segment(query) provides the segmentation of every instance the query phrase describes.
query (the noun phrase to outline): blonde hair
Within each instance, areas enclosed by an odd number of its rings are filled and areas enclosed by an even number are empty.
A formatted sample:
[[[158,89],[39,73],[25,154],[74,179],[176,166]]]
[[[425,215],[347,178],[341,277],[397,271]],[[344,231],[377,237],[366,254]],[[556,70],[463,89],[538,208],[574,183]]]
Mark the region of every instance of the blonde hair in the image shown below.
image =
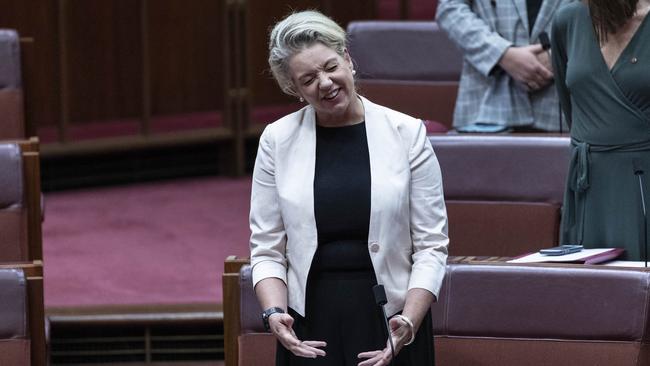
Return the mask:
[[[288,63],[291,57],[316,43],[321,43],[337,52],[340,56],[344,57],[347,45],[346,32],[334,21],[330,18],[317,11],[310,10],[290,14],[282,20],[275,24],[270,34],[269,45],[269,55],[268,62],[272,73],[282,91],[290,95],[297,96],[290,76]]]

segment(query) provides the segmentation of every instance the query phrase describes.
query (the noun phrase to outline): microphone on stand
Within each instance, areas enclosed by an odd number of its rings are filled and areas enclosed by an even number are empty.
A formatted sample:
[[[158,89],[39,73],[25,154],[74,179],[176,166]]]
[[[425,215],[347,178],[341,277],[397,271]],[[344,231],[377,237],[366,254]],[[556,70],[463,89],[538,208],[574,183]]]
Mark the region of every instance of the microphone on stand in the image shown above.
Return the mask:
[[[395,354],[393,341],[391,335],[391,333],[384,305],[387,303],[387,297],[383,285],[377,285],[373,286],[373,291],[375,299],[377,305],[381,307],[383,316],[384,323],[387,331],[389,344],[391,349],[391,365],[394,365]]]
[[[643,227],[642,231],[643,249],[643,256],[645,263],[645,267],[648,268],[648,251],[647,228],[647,220],[646,207],[643,186],[643,179],[644,171],[638,159],[633,159],[633,166],[634,174],[638,177],[639,183],[639,188],[641,199],[642,210],[643,216],[643,221],[642,223]]]

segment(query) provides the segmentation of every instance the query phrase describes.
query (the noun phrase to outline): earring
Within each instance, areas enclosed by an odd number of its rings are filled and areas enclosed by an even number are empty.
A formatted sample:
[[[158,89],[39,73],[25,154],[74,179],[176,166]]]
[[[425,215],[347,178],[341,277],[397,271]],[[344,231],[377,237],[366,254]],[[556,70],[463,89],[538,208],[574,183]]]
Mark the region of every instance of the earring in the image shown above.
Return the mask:
[[[301,103],[305,101],[304,100],[303,97],[300,97],[299,100]]]
[[[354,75],[356,74],[356,70],[353,69],[351,72],[353,76]]]

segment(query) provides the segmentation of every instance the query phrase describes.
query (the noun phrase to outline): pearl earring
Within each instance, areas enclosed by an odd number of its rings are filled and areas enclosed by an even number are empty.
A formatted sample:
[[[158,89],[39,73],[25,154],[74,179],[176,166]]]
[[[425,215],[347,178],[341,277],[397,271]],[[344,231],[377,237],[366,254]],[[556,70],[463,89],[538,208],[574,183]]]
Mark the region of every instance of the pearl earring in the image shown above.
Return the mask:
[[[355,75],[356,74],[356,70],[353,69],[351,73],[353,74],[351,75]]]
[[[301,103],[305,101],[304,100],[301,96],[299,99],[299,100]]]

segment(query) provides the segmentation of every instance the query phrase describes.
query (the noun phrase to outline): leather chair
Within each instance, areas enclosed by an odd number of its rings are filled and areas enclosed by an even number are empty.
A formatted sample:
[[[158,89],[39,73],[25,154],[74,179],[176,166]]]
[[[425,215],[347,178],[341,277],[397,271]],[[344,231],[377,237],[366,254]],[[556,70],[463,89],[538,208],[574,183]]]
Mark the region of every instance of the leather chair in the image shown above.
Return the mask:
[[[34,138],[30,140],[10,142],[0,142],[0,234],[0,263],[25,262],[37,260],[42,260],[41,207],[40,174],[39,165],[38,140]]]
[[[648,300],[650,293],[650,272],[641,270],[575,265],[466,265],[449,265],[439,301],[432,305],[437,365],[473,365],[480,366],[513,365],[554,365],[588,366],[598,365],[650,365],[649,327],[650,315]]]
[[[357,83],[360,93],[375,102],[424,120],[429,132],[445,132],[451,128],[462,64],[462,55],[435,22],[409,21],[358,21],[349,23],[348,29],[350,54],[356,66],[358,82]]]
[[[578,265],[522,265],[473,263],[475,264],[449,264],[438,302],[431,306],[435,340],[436,365],[509,366],[529,365],[533,366],[552,365],[591,366],[595,365],[640,366],[650,364],[649,328],[650,316],[648,301],[650,294],[650,272],[641,270]],[[261,309],[253,292],[250,267],[245,259],[231,257],[226,260],[224,277],[224,300],[225,352],[226,366],[274,366],[276,339],[262,329],[260,317]]]
[[[23,95],[21,77],[20,54],[20,47],[18,34],[15,30],[0,29],[0,140],[7,139],[21,139],[26,137],[24,118]]]
[[[46,332],[43,291],[43,273],[41,223],[42,220],[38,140],[33,138],[25,141],[10,141],[0,142],[0,271],[19,271],[23,276],[21,284],[27,294],[28,322],[23,326],[28,327],[26,342],[4,353],[0,344],[0,365],[22,365],[22,363],[4,362],[4,356],[13,355],[19,359],[22,353],[15,353],[26,347],[29,357],[24,365],[45,366],[47,361],[46,350]],[[18,308],[8,303],[9,299],[0,293],[0,328],[6,316],[5,310]],[[11,337],[26,338],[16,334]],[[19,311],[12,310],[12,315]]]
[[[28,294],[25,275],[21,270],[13,269],[0,269],[0,365],[25,366],[31,366],[28,320],[29,305],[28,300]]]
[[[561,208],[570,154],[570,142],[567,137],[495,135],[490,136],[476,135],[435,135],[429,137],[441,167],[445,197],[448,212],[450,245],[449,254],[456,256],[515,256],[558,245]]]

